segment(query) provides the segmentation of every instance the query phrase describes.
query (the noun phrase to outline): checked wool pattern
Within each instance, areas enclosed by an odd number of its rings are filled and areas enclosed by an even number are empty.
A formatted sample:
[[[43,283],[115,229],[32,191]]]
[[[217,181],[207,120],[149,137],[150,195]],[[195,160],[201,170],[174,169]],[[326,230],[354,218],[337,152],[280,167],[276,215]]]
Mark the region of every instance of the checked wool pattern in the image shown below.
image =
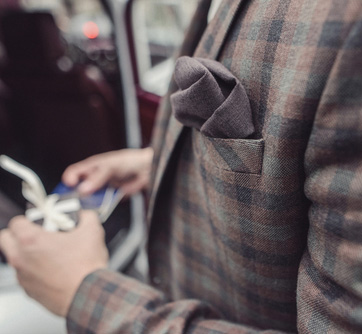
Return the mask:
[[[149,216],[149,252],[151,286],[106,270],[97,271],[86,278],[80,287],[69,312],[67,322],[69,333],[152,333],[193,334],[362,333],[362,26],[362,2],[358,0],[224,0],[215,17],[207,27],[193,55],[218,61],[242,82],[250,102],[255,132],[251,138],[230,139],[210,138],[191,128],[185,127],[173,117],[168,98],[163,101],[155,132],[155,165]]]

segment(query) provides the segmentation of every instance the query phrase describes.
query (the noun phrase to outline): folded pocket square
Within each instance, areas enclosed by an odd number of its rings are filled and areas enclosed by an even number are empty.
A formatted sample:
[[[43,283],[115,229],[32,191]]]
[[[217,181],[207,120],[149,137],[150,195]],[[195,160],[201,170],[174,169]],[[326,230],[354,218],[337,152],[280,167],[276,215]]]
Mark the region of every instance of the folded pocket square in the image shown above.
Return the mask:
[[[249,100],[247,96],[244,88],[237,78],[219,62],[213,60],[198,58],[182,57],[177,60],[174,74],[176,82],[180,90],[171,96],[171,101],[175,116],[180,122],[186,126],[196,128],[203,134],[210,137],[235,139],[248,137],[254,133],[254,128]]]

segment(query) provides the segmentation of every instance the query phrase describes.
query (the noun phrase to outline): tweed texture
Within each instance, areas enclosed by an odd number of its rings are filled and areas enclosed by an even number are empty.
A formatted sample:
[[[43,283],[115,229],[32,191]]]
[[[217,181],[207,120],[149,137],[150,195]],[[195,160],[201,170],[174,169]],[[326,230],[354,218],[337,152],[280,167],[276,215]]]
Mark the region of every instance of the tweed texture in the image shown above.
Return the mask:
[[[219,62],[207,59],[186,57],[182,57],[177,60],[174,74],[175,80],[180,90],[171,95],[171,102],[174,115],[176,119],[186,126],[197,129],[205,136],[216,138],[235,139],[246,138],[253,134],[254,130],[249,100],[243,87],[236,77],[231,74],[227,69],[222,66]]]
[[[196,57],[216,59],[242,82],[250,101],[255,132],[252,138],[242,139],[208,138],[195,129],[181,126],[167,108],[162,109],[158,125],[168,126],[157,131],[164,136],[156,142],[156,157],[160,157],[154,181],[150,212],[149,260],[153,288],[108,271],[94,272],[83,282],[73,302],[68,319],[69,333],[191,333],[195,334],[246,333],[362,333],[362,14],[362,2],[358,0],[255,0],[246,1],[224,0],[215,18],[207,28],[195,53]]]

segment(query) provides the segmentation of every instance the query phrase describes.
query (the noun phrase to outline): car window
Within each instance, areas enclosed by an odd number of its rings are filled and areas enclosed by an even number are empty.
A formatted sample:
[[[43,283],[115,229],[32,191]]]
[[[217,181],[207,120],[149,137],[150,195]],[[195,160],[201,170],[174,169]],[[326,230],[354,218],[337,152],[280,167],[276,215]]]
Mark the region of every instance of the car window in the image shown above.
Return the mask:
[[[84,0],[80,1],[74,0],[21,0],[22,8],[29,11],[35,11],[44,10],[52,13],[56,20],[58,26],[68,39],[73,40],[80,40],[85,38],[92,39],[99,37],[107,37],[111,35],[112,29],[112,25],[99,0]]]
[[[137,66],[141,88],[160,96],[165,94],[173,68],[173,61],[172,57],[175,51],[181,44],[186,29],[189,24],[197,3],[195,0],[135,0],[133,7],[133,28],[136,52]]]

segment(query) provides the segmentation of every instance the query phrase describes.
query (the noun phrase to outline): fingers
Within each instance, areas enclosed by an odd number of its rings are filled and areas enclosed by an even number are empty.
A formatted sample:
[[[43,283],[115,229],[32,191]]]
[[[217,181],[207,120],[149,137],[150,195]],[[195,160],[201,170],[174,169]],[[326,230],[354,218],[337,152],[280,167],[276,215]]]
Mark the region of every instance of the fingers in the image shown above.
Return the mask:
[[[93,165],[88,159],[82,161],[75,164],[69,166],[64,172],[62,176],[62,180],[67,186],[74,187],[79,183],[82,178],[83,177],[90,173],[93,167]]]
[[[93,173],[89,174],[87,178],[78,186],[78,190],[81,195],[86,196],[91,194],[98,190],[108,183],[111,176],[109,170],[105,168],[98,168],[93,171]]]
[[[108,152],[91,157],[68,167],[63,174],[62,181],[69,186],[78,186],[79,193],[84,196],[88,196],[101,188],[105,185],[111,182],[126,183],[138,178],[146,170],[150,169],[153,152],[152,148],[132,150],[131,149]],[[137,180],[136,188],[140,187],[142,181]],[[133,188],[131,192],[137,192]]]
[[[30,221],[24,216],[18,216],[14,218],[9,222],[8,228],[19,241],[23,243],[28,243],[30,242],[40,233],[44,232],[42,228],[38,225]]]
[[[87,211],[80,213],[80,223],[79,227],[70,232],[46,232],[39,226],[29,221],[23,216],[14,218],[9,224],[9,228],[0,232],[0,247],[8,258],[10,264],[15,267],[19,281],[29,295],[58,315],[65,316],[77,289],[84,277],[93,271],[107,266],[108,255],[102,234],[102,228],[95,212]]]
[[[140,191],[142,191],[148,185],[149,179],[149,174],[147,173],[142,173],[132,180],[122,185],[122,190],[125,194],[128,197],[133,195]]]
[[[104,230],[99,219],[98,215],[95,211],[91,210],[82,210],[80,213],[80,218],[79,223],[77,229],[74,229],[75,233],[83,233],[81,234],[90,233],[104,233]]]
[[[0,237],[0,248],[5,255],[9,263],[15,267],[18,267],[19,249],[24,246],[29,245],[34,242],[37,237],[42,230],[41,227],[33,223],[28,220],[23,216],[19,216],[12,219],[9,223],[9,227],[1,232]]]
[[[107,263],[108,259],[108,253],[107,249],[105,245],[105,231],[95,211],[88,210],[86,211],[81,211],[80,216],[80,221],[77,228],[73,231],[73,235],[75,239],[80,240],[87,240],[87,244],[88,243],[99,250],[98,259],[101,259],[101,262]],[[87,251],[84,252],[90,254],[93,252]]]
[[[71,187],[74,187],[78,185],[77,189],[82,196],[87,196],[93,193],[101,188],[108,183],[112,175],[111,174],[112,169],[109,163],[108,164],[109,158],[115,153],[110,152],[94,156],[72,165],[67,168],[64,172],[62,177],[62,181],[67,185]]]

